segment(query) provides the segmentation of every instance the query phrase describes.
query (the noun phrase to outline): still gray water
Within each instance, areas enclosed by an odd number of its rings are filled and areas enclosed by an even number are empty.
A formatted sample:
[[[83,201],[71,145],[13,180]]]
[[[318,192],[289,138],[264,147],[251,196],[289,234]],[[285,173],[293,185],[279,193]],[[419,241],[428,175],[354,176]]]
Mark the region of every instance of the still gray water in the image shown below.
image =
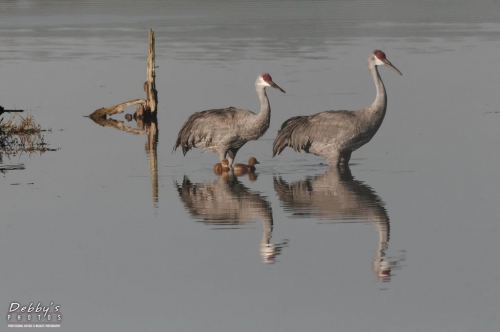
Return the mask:
[[[0,307],[5,317],[0,330],[8,330],[7,314],[12,303],[60,306],[63,331],[491,331],[500,331],[500,271],[499,256],[500,140],[499,87],[500,4],[495,1],[157,1],[23,1],[0,1],[0,106],[28,110],[46,131],[45,140],[58,151],[32,155],[2,156],[0,184]],[[388,110],[382,126],[371,142],[354,152],[348,169],[329,169],[322,158],[288,149],[272,159],[272,142],[285,119],[332,109],[356,110],[370,105],[376,93],[366,65],[367,55],[380,48],[404,76],[382,66],[379,71],[388,93]],[[212,168],[219,156],[196,149],[183,156],[181,151],[171,153],[179,129],[192,112],[234,106],[258,112],[259,103],[253,83],[261,72],[268,72],[287,93],[267,89],[272,109],[270,128],[261,139],[244,144],[235,160],[240,163],[255,155],[260,162],[254,175],[238,177],[216,176]],[[95,110],[144,96],[149,27],[156,32],[156,86],[158,93],[157,150],[148,143],[148,136],[100,126],[85,117]],[[120,114],[111,117],[136,130],[136,124]]]

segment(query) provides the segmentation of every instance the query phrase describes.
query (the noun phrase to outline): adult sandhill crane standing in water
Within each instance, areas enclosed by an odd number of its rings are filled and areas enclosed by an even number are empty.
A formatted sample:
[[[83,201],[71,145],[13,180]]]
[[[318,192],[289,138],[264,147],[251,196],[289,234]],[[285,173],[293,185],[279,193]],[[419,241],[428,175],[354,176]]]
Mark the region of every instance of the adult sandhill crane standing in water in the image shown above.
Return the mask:
[[[272,87],[277,89],[284,93],[286,92],[272,81],[272,77],[267,73],[259,75],[255,83],[255,88],[261,103],[260,113],[256,114],[248,110],[231,107],[223,109],[214,109],[197,112],[191,115],[184,124],[178,134],[177,140],[173,150],[175,151],[180,145],[184,155],[192,148],[202,148],[206,151],[211,151],[218,153],[221,161],[227,157],[229,169],[231,168],[235,157],[239,149],[247,142],[251,140],[256,140],[262,136],[269,127],[271,111],[269,101],[266,92],[266,87]]]
[[[329,165],[347,165],[353,152],[371,140],[379,128],[385,116],[387,103],[387,97],[384,85],[379,75],[377,66],[385,65],[402,75],[400,71],[387,59],[385,53],[380,50],[375,50],[368,56],[368,67],[375,83],[377,93],[375,100],[369,107],[355,111],[326,111],[308,116],[296,116],[284,121],[273,145],[273,157],[282,152],[285,147],[290,146],[296,151],[310,153],[326,158]]]

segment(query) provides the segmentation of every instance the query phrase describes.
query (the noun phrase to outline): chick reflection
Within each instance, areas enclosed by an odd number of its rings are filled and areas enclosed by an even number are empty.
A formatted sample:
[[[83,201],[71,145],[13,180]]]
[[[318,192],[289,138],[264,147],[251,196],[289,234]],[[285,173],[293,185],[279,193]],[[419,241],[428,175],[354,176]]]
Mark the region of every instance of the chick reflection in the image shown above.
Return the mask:
[[[201,219],[207,224],[216,225],[243,225],[261,218],[263,222],[263,233],[260,245],[260,252],[263,262],[268,263],[274,263],[277,256],[281,254],[282,249],[287,246],[287,240],[281,242],[277,244],[271,244],[271,239],[273,228],[273,218],[272,209],[270,203],[263,197],[259,193],[253,192],[242,184],[231,172],[223,172],[222,176],[213,182],[193,183],[185,175],[181,186],[177,182],[176,185],[179,195],[185,207],[194,218]]]
[[[378,248],[372,266],[373,273],[384,282],[390,281],[392,269],[397,269],[399,263],[403,258],[390,261],[385,253],[388,248],[390,229],[389,218],[383,202],[373,189],[362,182],[354,179],[348,167],[330,167],[324,175],[308,176],[303,180],[288,184],[280,177],[274,177],[274,188],[279,198],[283,202],[284,210],[293,213],[294,217],[306,218],[311,217],[334,220],[369,221],[373,221],[377,227],[379,235]]]

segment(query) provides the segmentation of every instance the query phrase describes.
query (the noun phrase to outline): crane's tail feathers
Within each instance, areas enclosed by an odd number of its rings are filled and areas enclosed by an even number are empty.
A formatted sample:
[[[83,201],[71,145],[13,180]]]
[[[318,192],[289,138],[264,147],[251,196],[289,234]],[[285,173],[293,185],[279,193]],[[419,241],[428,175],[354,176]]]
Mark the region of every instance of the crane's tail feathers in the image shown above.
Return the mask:
[[[192,135],[191,124],[187,123],[182,127],[178,134],[178,136],[175,144],[173,148],[172,153],[179,147],[183,148],[182,149],[183,155],[185,156],[187,152],[195,146]]]
[[[291,118],[287,120],[283,123],[273,144],[273,157],[277,154],[279,154],[288,146],[293,148],[296,152],[308,152],[311,141],[306,129],[307,122],[308,116],[297,116]]]
[[[186,142],[182,143],[179,137],[178,139],[172,150],[172,153],[174,153],[177,149],[180,145],[181,146],[184,157],[188,151],[193,147],[188,145],[187,146]]]

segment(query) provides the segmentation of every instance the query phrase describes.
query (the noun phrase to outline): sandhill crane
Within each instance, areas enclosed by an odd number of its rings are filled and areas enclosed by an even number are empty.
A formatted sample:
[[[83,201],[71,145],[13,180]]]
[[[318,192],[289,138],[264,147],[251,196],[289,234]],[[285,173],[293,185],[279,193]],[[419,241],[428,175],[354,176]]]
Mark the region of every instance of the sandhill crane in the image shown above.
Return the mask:
[[[180,145],[184,155],[192,148],[202,148],[206,151],[211,151],[218,153],[221,161],[228,156],[229,168],[231,168],[235,157],[239,149],[247,142],[251,140],[256,140],[262,136],[269,127],[271,111],[269,101],[265,89],[270,86],[277,89],[284,93],[286,92],[272,81],[272,77],[267,73],[259,75],[255,83],[255,88],[261,103],[260,113],[256,114],[250,111],[231,107],[223,109],[214,109],[197,112],[191,115],[184,124],[179,132],[173,151],[175,151]]]
[[[369,107],[355,111],[326,111],[308,116],[296,116],[284,121],[273,145],[273,157],[282,152],[285,147],[290,146],[296,151],[310,153],[323,157],[327,160],[329,165],[347,165],[353,152],[371,140],[379,128],[385,116],[387,103],[387,97],[384,85],[378,72],[377,66],[385,65],[402,75],[400,71],[387,59],[385,53],[380,50],[375,50],[368,56],[368,67],[375,83],[377,95],[374,101]]]

